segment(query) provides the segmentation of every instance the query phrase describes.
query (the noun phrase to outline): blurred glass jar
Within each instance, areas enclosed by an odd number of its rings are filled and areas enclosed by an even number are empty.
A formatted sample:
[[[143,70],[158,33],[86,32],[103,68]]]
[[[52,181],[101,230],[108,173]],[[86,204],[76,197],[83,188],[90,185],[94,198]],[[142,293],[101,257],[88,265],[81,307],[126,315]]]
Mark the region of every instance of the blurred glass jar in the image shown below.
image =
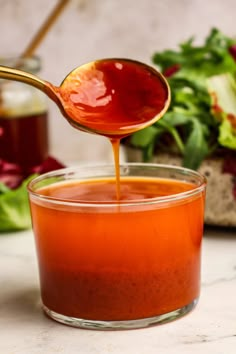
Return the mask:
[[[31,86],[19,82],[6,80],[0,80],[0,158],[9,162],[18,164],[24,170],[40,164],[47,159],[49,147],[48,138],[48,125],[47,102],[47,97],[40,91]],[[36,74],[40,71],[40,59],[37,57],[22,59],[15,57],[0,58],[0,64],[12,67],[16,67],[31,73]]]

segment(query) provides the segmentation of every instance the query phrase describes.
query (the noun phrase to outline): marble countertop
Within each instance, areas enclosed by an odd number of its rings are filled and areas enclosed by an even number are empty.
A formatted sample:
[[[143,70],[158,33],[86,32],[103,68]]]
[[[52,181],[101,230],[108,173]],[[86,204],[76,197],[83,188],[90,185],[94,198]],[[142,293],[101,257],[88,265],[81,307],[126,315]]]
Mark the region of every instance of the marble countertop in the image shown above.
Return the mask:
[[[0,353],[7,354],[72,354],[76,353],[105,354],[158,354],[198,353],[230,354],[236,353],[236,230],[206,228],[203,243],[202,272],[202,287],[200,300],[195,310],[188,315],[176,321],[152,328],[126,331],[101,331],[83,330],[65,326],[48,319],[41,311],[37,265],[32,231],[0,235],[0,339]]]

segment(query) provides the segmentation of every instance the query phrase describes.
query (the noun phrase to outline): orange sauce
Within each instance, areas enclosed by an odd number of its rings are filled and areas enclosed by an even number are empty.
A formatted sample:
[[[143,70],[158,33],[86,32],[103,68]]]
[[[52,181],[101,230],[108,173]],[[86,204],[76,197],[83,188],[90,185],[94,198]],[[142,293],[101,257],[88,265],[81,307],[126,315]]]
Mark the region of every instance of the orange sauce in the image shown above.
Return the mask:
[[[145,178],[121,177],[120,203],[114,205],[116,198],[115,179],[104,179],[85,182],[65,182],[40,189],[40,194],[64,200],[90,203],[97,200],[97,207],[82,206],[68,210],[66,206],[58,205],[48,207],[37,201],[31,203],[32,212],[40,269],[42,299],[44,304],[53,311],[68,316],[93,320],[128,320],[156,316],[182,307],[190,303],[199,296],[200,282],[200,258],[204,197],[201,193],[184,200],[162,205],[154,204],[138,204],[132,207],[126,202],[138,200],[153,200],[152,198],[171,195],[192,189],[194,185],[183,182]]]

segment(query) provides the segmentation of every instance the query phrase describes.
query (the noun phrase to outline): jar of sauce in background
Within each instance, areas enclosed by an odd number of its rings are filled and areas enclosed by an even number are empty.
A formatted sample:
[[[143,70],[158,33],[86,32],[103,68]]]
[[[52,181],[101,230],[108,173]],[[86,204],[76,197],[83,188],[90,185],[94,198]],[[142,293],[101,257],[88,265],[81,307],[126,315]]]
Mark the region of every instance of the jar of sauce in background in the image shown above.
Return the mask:
[[[48,158],[49,149],[48,132],[47,98],[42,92],[31,86],[19,82],[4,80],[0,80],[0,160],[2,160],[19,165],[23,171],[35,166],[39,165]],[[4,58],[0,58],[0,64],[12,67],[16,67],[36,75],[40,70],[40,59],[37,57],[22,59],[16,57]]]

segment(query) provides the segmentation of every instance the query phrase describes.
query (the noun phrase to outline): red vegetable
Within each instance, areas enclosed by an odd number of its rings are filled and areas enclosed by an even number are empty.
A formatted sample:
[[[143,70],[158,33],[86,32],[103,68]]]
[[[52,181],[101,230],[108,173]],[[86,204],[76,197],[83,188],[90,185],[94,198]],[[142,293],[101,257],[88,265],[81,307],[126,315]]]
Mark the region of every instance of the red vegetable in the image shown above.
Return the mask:
[[[0,160],[0,182],[4,183],[8,188],[13,189],[14,189],[20,186],[24,179],[25,179],[32,174],[36,173],[40,174],[48,172],[65,167],[62,163],[51,157],[49,157],[41,164],[33,167],[26,171],[21,170],[23,169],[19,165],[12,163],[10,163],[1,159]]]
[[[232,190],[235,200],[236,198],[236,156],[228,155],[224,160],[224,162],[222,172],[224,173],[228,173],[232,175],[233,177],[233,184],[234,182],[233,188],[233,192]]]
[[[171,66],[168,68],[164,70],[163,75],[166,77],[170,77],[178,71],[180,70],[180,65],[178,64],[174,64],[176,65]]]
[[[231,54],[235,61],[236,61],[236,44],[229,47],[229,53]]]

